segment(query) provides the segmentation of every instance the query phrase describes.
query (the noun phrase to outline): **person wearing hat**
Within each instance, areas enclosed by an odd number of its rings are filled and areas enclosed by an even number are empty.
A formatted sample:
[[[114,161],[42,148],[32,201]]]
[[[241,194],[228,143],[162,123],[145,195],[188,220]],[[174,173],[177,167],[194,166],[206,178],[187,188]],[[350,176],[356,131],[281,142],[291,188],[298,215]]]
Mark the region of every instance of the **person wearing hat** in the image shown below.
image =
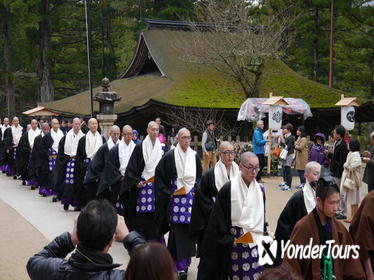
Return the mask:
[[[322,133],[316,133],[314,136],[314,142],[309,152],[308,161],[313,161],[317,162],[323,166],[328,168],[328,159],[326,155],[326,148],[324,144],[326,139],[324,134]]]
[[[201,142],[203,154],[203,173],[205,173],[209,168],[214,166],[216,163],[216,156],[217,142],[215,138],[214,132],[215,126],[212,120],[208,120],[206,124],[206,128],[207,127],[202,136],[202,142]]]

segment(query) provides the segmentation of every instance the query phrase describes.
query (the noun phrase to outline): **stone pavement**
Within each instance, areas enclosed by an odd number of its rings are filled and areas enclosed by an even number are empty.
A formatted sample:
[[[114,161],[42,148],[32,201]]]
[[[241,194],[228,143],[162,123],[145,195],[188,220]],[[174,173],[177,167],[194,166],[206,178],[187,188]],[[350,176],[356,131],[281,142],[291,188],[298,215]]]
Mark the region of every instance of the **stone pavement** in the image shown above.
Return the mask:
[[[60,203],[52,203],[50,197],[45,198],[38,195],[37,190],[30,190],[30,187],[22,186],[20,181],[7,177],[3,174],[0,174],[0,220],[1,224],[0,235],[0,280],[4,279],[28,279],[26,269],[26,265],[28,258],[43,248],[47,243],[61,233],[67,231],[71,231],[74,218],[79,213],[71,211],[65,212]],[[282,191],[278,188],[278,184],[281,180],[280,176],[279,177],[264,178],[265,182],[266,196],[266,213],[270,231],[275,232],[276,224],[279,215],[287,201],[295,190],[286,192]],[[115,242],[109,252],[113,257],[115,263],[120,263],[126,266],[129,260],[127,252],[119,242]],[[196,279],[198,260],[194,258],[192,264],[189,270],[189,279]],[[296,176],[293,181],[295,186],[298,182]],[[366,185],[362,187],[366,193]]]

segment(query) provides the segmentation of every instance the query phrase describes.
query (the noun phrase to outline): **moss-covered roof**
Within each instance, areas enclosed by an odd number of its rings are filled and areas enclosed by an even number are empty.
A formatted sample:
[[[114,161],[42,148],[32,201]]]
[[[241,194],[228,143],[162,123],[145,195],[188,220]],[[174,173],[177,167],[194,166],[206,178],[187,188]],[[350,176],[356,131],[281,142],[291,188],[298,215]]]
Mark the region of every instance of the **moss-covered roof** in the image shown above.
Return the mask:
[[[194,107],[221,108],[239,108],[246,97],[238,82],[226,75],[211,68],[185,62],[181,50],[177,48],[175,42],[179,40],[187,41],[193,34],[188,31],[156,30],[147,30],[140,34],[138,45],[133,61],[125,73],[117,80],[111,82],[111,90],[122,96],[122,100],[115,103],[115,113],[124,113],[135,107],[145,105],[150,99],[171,105]],[[269,92],[287,97],[303,98],[312,107],[333,107],[343,92],[309,80],[296,73],[281,61],[277,60],[267,61],[264,67],[263,74],[260,80],[259,87],[260,96],[267,97]],[[38,104],[49,109],[70,114],[89,115],[89,92],[85,92],[53,102]],[[146,74],[139,74],[146,60],[151,58],[160,71]],[[94,88],[94,94],[100,91],[102,87]],[[94,101],[94,109],[98,111],[98,104]]]

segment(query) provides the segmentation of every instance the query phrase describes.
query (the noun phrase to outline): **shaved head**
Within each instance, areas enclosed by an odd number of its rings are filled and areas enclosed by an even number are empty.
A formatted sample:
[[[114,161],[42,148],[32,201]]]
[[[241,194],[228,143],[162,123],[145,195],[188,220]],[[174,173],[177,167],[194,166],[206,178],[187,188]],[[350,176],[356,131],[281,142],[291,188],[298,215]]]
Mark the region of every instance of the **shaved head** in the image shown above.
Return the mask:
[[[124,127],[123,125],[122,132],[124,133],[131,132],[131,134],[133,130],[131,126],[129,125],[125,125]]]
[[[186,134],[184,133],[190,134],[190,131],[186,128],[184,127],[180,129],[179,130],[176,137],[179,138],[181,136],[183,135],[181,134]]]
[[[116,132],[120,132],[120,128],[116,125],[114,125],[110,128],[110,132],[108,133]]]
[[[240,159],[240,163],[245,164],[249,162],[252,158],[257,158],[257,155],[255,153],[251,152],[243,152],[245,153],[241,154]]]
[[[234,149],[234,145],[231,143],[227,141],[224,141],[220,144],[219,151],[222,152],[228,149]]]
[[[148,128],[157,127],[155,126],[159,127],[159,124],[154,121],[150,121],[148,124],[147,128]]]

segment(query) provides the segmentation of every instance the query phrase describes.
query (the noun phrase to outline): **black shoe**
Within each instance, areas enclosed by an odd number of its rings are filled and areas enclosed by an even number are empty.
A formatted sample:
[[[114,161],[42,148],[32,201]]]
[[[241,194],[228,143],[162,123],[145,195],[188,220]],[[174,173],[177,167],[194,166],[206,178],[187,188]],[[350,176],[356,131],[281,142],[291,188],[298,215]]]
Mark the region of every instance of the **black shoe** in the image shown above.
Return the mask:
[[[187,280],[187,272],[183,271],[182,272],[178,272],[178,280]]]
[[[335,217],[336,219],[341,220],[347,219],[348,218],[344,215],[340,213],[338,214],[336,214]]]
[[[69,207],[69,204],[64,204],[63,207],[64,210],[67,211],[68,211]]]
[[[58,200],[58,198],[57,197],[53,197],[52,200],[52,202],[57,202]]]
[[[13,179],[16,180],[17,178],[16,174],[15,176],[14,174]]]
[[[81,208],[79,207],[75,207],[74,210],[75,211],[77,212],[81,210]]]
[[[31,190],[35,190],[37,188],[35,186],[31,186]]]
[[[26,181],[24,179],[22,182],[23,187],[24,186],[26,185]]]

